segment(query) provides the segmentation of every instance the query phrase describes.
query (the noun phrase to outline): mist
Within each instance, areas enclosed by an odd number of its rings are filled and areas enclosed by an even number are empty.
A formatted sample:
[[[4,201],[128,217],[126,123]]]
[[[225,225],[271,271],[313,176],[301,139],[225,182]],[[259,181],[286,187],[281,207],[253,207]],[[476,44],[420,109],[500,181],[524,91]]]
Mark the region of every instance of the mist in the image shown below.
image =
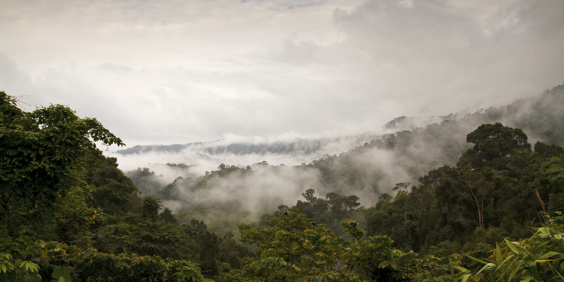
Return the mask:
[[[222,140],[184,144],[135,146],[124,149],[115,148],[107,153],[117,158],[121,169],[127,171],[142,167],[147,167],[159,174],[167,181],[171,182],[177,177],[204,175],[206,171],[216,170],[220,164],[245,166],[265,161],[272,165],[284,165],[293,166],[311,162],[326,155],[338,154],[379,137],[376,133],[366,134],[351,136],[301,136],[293,134],[289,136],[285,134],[281,136],[249,137],[226,135]],[[185,164],[191,166],[186,175],[169,170],[165,163]],[[385,132],[381,128],[380,132]]]
[[[342,195],[355,195],[359,197],[359,203],[367,208],[375,205],[382,193],[394,194],[393,188],[399,183],[408,183],[407,187],[418,186],[418,179],[432,170],[445,165],[454,166],[463,152],[473,145],[466,142],[466,135],[482,124],[500,122],[505,125],[523,129],[532,144],[538,141],[562,146],[563,137],[558,129],[564,127],[559,122],[564,116],[561,110],[564,105],[564,86],[560,86],[527,99],[521,99],[507,105],[495,108],[480,109],[474,112],[463,111],[445,116],[425,117],[398,117],[378,129],[379,134],[365,134],[353,136],[318,138],[247,138],[239,137],[210,142],[168,145],[138,146],[117,152],[120,167],[144,167],[153,172],[151,182],[159,186],[144,193],[162,195],[164,205],[178,213],[202,219],[217,225],[221,217],[236,215],[248,222],[258,222],[263,214],[277,210],[280,205],[293,206],[299,200],[303,200],[301,194],[308,189],[315,189],[317,197],[324,198],[327,193],[335,192]],[[136,177],[129,171],[130,176],[136,181]]]

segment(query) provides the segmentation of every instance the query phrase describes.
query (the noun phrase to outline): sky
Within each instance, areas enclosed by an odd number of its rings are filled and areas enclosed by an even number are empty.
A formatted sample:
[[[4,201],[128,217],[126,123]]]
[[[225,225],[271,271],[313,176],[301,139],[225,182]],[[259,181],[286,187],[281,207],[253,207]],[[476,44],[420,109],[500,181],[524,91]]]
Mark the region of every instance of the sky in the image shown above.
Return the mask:
[[[461,1],[433,0],[420,1],[364,0],[169,0],[0,0],[0,90],[17,97],[21,107],[29,111],[52,103],[70,106],[80,117],[95,117],[129,146],[139,145],[202,142],[228,138],[260,138],[268,139],[346,135],[376,131],[386,122],[398,116],[446,115],[461,110],[500,105],[521,98],[530,97],[564,82],[564,0],[483,0]]]

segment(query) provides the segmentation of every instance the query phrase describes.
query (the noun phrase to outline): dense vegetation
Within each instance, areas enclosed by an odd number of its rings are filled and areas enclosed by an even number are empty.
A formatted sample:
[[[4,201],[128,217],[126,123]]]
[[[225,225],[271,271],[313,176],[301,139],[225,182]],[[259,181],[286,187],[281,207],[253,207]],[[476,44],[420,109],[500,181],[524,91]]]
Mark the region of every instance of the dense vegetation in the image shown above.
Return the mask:
[[[176,224],[169,210],[159,211],[161,207],[158,201],[151,197],[141,197],[137,188],[117,167],[115,159],[104,157],[96,147],[96,143],[124,145],[121,141],[94,119],[80,118],[68,107],[55,105],[28,113],[18,108],[15,99],[0,91],[0,158],[2,162],[0,169],[0,267],[1,280],[37,280],[72,276],[75,280],[112,281],[134,280],[136,275],[140,278],[158,280],[171,278],[188,279],[196,278],[203,279],[201,269],[213,274],[218,271],[215,259],[219,250],[207,247],[222,240],[206,230],[205,224],[195,220],[188,224]]]
[[[337,156],[329,156],[297,167],[271,166],[265,163],[242,167],[222,164],[216,170],[196,178],[180,178],[167,186],[155,181],[154,173],[144,168],[134,171],[137,185],[117,167],[116,159],[103,156],[95,144],[124,144],[94,119],[77,117],[69,107],[55,105],[30,112],[21,111],[13,97],[0,91],[0,237],[0,280],[48,281],[53,278],[59,281],[203,281],[207,279],[222,281],[401,281],[405,280],[454,281],[534,280],[559,281],[563,280],[564,256],[564,155],[562,129],[552,112],[542,115],[532,108],[527,114],[531,120],[522,127],[532,128],[538,142],[532,146],[523,130],[496,123],[485,123],[466,132],[467,145],[446,141],[435,145],[454,161],[441,163],[423,159],[424,165],[405,169],[408,175],[420,174],[418,182],[398,178],[386,194],[382,188],[385,168],[372,170],[363,165],[376,151],[403,152],[418,162],[411,149],[418,139],[440,140],[440,136],[432,136],[457,125],[451,121],[421,129],[396,133]],[[300,185],[302,198],[293,205],[273,199],[263,202],[272,211],[255,217],[241,202],[226,201],[212,188],[223,185],[234,190],[267,173],[283,177],[291,174]],[[163,204],[185,196],[195,196],[175,213]],[[372,195],[375,205],[361,206],[361,197]],[[554,102],[562,90],[545,94]],[[508,108],[503,110],[490,109],[488,115],[512,111]],[[210,215],[210,222],[193,218],[202,214]],[[154,195],[144,196],[137,186],[142,186]],[[235,179],[248,179],[233,184]]]

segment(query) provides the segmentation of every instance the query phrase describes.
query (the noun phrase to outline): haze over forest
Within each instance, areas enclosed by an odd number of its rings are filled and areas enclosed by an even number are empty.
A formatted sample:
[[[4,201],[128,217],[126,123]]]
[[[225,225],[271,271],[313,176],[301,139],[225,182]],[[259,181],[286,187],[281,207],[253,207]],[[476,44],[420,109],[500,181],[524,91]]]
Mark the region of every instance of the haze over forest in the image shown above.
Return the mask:
[[[519,100],[501,107],[484,109],[476,112],[463,112],[442,117],[428,118],[399,117],[385,125],[392,133],[376,136],[365,135],[345,138],[288,141],[273,143],[240,143],[226,144],[222,141],[168,146],[140,146],[119,151],[117,155],[121,160],[131,158],[136,163],[145,156],[163,160],[182,160],[179,164],[169,161],[125,171],[145,194],[162,196],[164,205],[176,212],[200,210],[203,214],[188,213],[211,224],[218,218],[217,211],[250,211],[248,221],[253,222],[263,213],[275,210],[279,204],[290,205],[302,198],[301,193],[309,189],[315,189],[320,196],[332,192],[359,196],[360,203],[368,207],[376,204],[381,194],[395,194],[392,190],[399,182],[417,186],[419,178],[429,171],[443,165],[455,165],[461,153],[472,146],[466,140],[466,135],[481,124],[500,122],[508,126],[520,128],[528,135],[531,144],[539,141],[550,144],[563,145],[562,133],[564,129],[560,122],[564,117],[561,110],[564,106],[564,84],[531,98]],[[272,163],[282,159],[291,163]],[[216,210],[210,219],[209,210]]]

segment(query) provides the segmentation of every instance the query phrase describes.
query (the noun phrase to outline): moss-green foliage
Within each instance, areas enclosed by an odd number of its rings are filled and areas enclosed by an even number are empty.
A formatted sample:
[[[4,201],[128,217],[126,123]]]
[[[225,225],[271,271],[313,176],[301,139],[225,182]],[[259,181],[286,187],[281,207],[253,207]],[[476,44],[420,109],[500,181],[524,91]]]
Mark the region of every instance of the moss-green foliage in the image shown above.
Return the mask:
[[[205,209],[193,209],[181,211],[174,215],[178,220],[180,222],[189,222],[193,219],[197,219],[206,222],[208,229],[218,234],[226,234],[237,230],[237,225],[241,223],[246,223],[255,222],[256,218],[248,211],[244,210],[225,210],[209,208]]]
[[[19,259],[15,259],[11,254],[0,253],[0,278],[6,281],[41,281],[41,277],[38,272],[40,268],[36,263],[26,260]]]

